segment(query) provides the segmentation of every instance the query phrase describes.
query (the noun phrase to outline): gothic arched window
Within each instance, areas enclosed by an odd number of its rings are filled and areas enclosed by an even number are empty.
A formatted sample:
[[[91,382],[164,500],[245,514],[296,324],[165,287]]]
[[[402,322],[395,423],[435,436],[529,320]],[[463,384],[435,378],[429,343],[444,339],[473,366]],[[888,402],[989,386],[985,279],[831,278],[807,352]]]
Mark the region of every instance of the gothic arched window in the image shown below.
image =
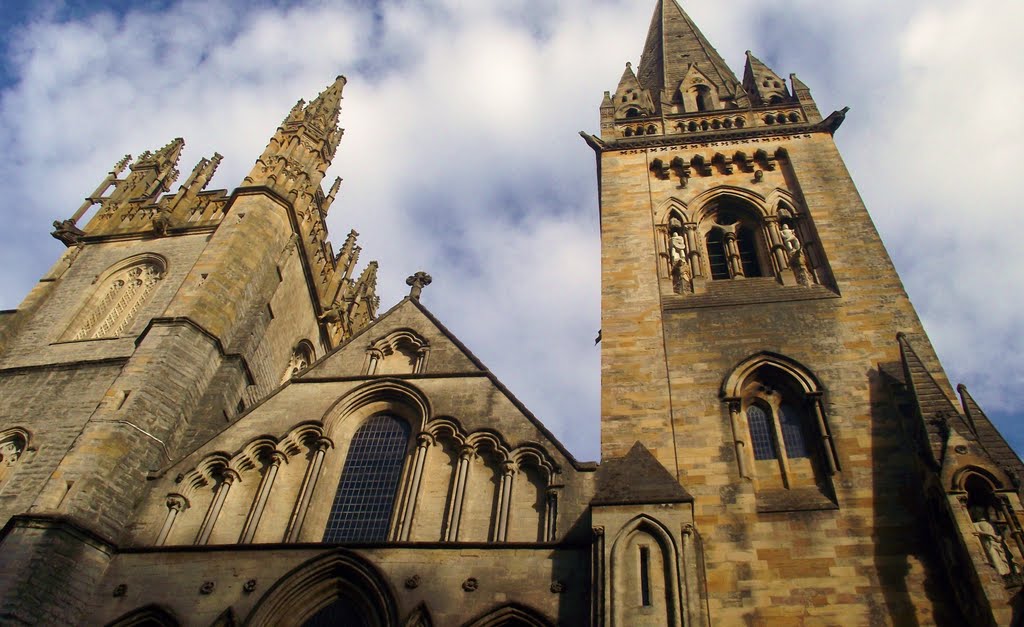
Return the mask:
[[[705,209],[700,228],[703,235],[707,260],[707,268],[713,281],[741,277],[764,277],[765,261],[768,257],[762,234],[762,224],[759,211],[749,203],[731,196],[723,196],[714,201]]]
[[[694,95],[698,112],[706,112],[714,109],[714,105],[709,87],[703,85],[699,85],[695,88]]]
[[[323,542],[363,542],[384,541],[387,536],[410,434],[409,424],[400,418],[387,414],[377,414],[366,421],[355,433],[350,444],[323,538]]]
[[[751,435],[751,442],[756,460],[774,459],[778,458],[773,433],[773,425],[769,414],[759,403],[747,407],[747,418]]]
[[[830,477],[839,471],[839,462],[829,429],[821,385],[811,373],[795,362],[779,355],[761,353],[741,362],[724,381],[721,391],[722,398],[728,403],[734,431],[737,436],[737,459],[741,475],[754,480],[758,496],[758,507],[763,511],[788,511],[792,509],[810,509],[831,508],[835,507],[835,495]],[[803,494],[798,506],[789,495],[795,490]]]
[[[99,285],[92,298],[80,312],[66,333],[65,340],[81,340],[99,338],[118,337],[128,329],[138,313],[148,300],[157,284],[163,277],[165,267],[161,259],[154,256],[146,256],[141,259],[109,272]]]

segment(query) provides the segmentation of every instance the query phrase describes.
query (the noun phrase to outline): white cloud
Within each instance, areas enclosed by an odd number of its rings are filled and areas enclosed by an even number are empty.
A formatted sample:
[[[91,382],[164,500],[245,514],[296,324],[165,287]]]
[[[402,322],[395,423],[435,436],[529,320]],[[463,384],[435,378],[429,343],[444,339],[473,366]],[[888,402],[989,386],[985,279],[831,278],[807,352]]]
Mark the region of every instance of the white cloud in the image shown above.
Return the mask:
[[[157,147],[179,134],[189,143],[181,170],[217,150],[226,156],[212,187],[236,187],[294,100],[312,97],[340,72],[348,76],[342,123],[347,132],[330,175],[346,178],[329,222],[337,244],[351,227],[360,231],[364,262],[379,258],[385,307],[405,294],[404,277],[422,268],[436,277],[423,300],[582,459],[598,455],[598,350],[591,345],[600,320],[596,187],[593,156],[575,132],[596,131],[601,93],[614,88],[625,61],[638,61],[654,0],[469,2],[461,0],[291,3],[288,9],[186,0],[159,14],[144,9],[59,22],[42,13],[18,33],[7,53],[19,80],[0,95],[0,137],[9,152],[0,169],[8,203],[0,257],[0,307],[14,307],[62,248],[47,232],[51,220],[69,215],[122,154]],[[766,7],[744,0],[738,4],[688,3],[687,9],[738,74],[744,49],[751,49],[783,75],[795,70],[812,89],[824,113],[849,103],[854,110],[836,137],[952,378],[967,380],[984,407],[1010,413],[1024,380],[1019,333],[1024,319],[1015,289],[1024,276],[1011,236],[1024,226],[1015,208],[1013,150],[1021,143],[1022,125],[1010,109],[1023,98],[1012,27],[1024,14],[1024,6],[1012,0],[923,2],[796,3]]]

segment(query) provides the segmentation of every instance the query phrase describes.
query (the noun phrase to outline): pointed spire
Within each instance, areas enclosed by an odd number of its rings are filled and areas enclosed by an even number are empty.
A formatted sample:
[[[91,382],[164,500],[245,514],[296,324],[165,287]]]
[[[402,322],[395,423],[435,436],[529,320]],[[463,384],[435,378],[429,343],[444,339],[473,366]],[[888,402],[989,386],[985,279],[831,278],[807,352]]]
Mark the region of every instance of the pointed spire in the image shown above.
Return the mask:
[[[1020,477],[1024,479],[1024,465],[1016,454],[973,398],[965,385],[961,384],[957,388],[963,407],[968,418],[977,435],[978,441],[995,462],[1006,470],[1011,470]]]
[[[746,54],[746,59],[743,82],[743,87],[748,94],[755,97],[761,104],[768,104],[779,103],[790,99],[790,95],[787,90],[785,81],[776,73],[748,50]]]
[[[654,13],[637,75],[641,86],[657,95],[654,100],[664,103],[670,103],[690,70],[695,68],[710,84],[706,86],[714,91],[718,101],[733,100],[740,83],[725,62],[675,0],[658,0]]]
[[[307,122],[318,125],[321,130],[325,132],[333,131],[337,126],[341,106],[342,92],[347,80],[344,76],[338,75],[333,83],[316,97],[305,109],[304,117]]]
[[[342,178],[337,176],[330,190],[326,196],[321,208],[323,214],[326,215],[329,211],[336,197],[341,185]]]

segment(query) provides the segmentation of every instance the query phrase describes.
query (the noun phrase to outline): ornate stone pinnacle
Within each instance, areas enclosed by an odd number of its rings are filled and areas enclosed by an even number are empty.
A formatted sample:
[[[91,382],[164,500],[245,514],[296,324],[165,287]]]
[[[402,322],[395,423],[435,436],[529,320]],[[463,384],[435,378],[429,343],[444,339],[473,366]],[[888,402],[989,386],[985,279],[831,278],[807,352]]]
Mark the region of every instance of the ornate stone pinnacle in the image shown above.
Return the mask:
[[[422,271],[420,271],[407,278],[406,282],[411,288],[409,296],[412,299],[418,300],[421,294],[423,288],[431,284],[432,280],[431,276]]]

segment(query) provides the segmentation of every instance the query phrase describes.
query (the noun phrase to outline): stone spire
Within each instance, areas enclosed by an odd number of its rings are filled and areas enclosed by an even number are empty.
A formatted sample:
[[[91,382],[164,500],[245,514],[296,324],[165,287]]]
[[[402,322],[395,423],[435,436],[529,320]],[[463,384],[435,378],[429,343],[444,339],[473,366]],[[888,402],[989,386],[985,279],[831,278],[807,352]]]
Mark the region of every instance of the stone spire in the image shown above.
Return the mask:
[[[307,105],[301,100],[294,106],[277,131],[245,180],[245,184],[269,187],[293,202],[298,212],[311,204],[325,173],[334,157],[343,132],[337,125],[341,106],[342,92],[347,79],[339,75],[332,84]]]
[[[665,105],[672,102],[681,86],[686,91],[682,81],[695,72],[716,92],[716,103],[734,101],[742,97],[741,84],[725,62],[675,0],[658,0],[638,70],[638,78],[642,87],[649,90],[658,104]]]
[[[133,200],[154,200],[157,195],[169,191],[171,186],[178,177],[179,173],[176,167],[185,143],[179,136],[155,152],[145,151],[130,167],[130,173],[124,180],[117,183],[106,204],[114,206]]]

